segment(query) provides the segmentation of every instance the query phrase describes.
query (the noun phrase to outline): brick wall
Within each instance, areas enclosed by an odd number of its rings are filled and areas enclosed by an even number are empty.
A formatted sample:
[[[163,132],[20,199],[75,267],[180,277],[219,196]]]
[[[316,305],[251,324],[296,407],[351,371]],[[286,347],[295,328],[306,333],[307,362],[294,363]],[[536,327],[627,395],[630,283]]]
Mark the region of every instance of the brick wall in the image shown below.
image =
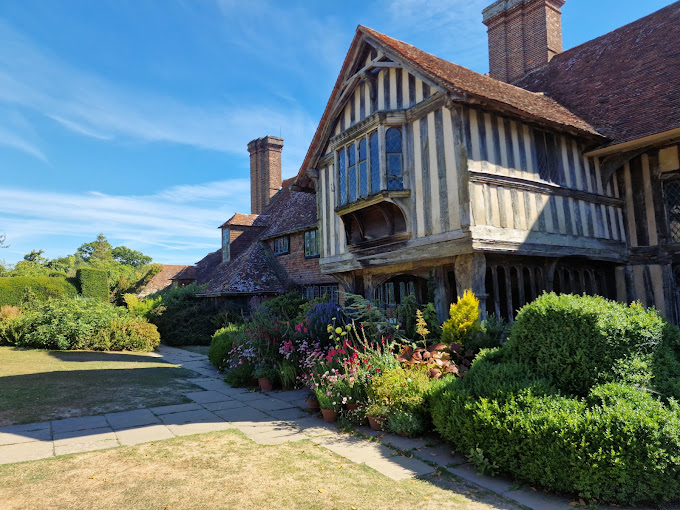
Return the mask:
[[[305,258],[304,241],[304,233],[295,233],[290,236],[289,245],[290,253],[276,256],[277,260],[286,270],[293,283],[297,285],[320,284],[333,284],[338,283],[331,276],[321,274],[319,267],[319,258]],[[268,245],[273,252],[273,240],[269,240]]]
[[[270,199],[281,187],[281,153],[283,146],[283,138],[267,136],[262,138],[255,139],[248,143],[248,150],[250,154],[251,203],[251,214],[261,214],[269,203]]]
[[[562,53],[561,7],[565,0],[499,0],[483,10],[483,22],[488,28],[488,35],[490,76],[499,80],[511,83],[520,79],[533,70],[546,65],[555,54]]]

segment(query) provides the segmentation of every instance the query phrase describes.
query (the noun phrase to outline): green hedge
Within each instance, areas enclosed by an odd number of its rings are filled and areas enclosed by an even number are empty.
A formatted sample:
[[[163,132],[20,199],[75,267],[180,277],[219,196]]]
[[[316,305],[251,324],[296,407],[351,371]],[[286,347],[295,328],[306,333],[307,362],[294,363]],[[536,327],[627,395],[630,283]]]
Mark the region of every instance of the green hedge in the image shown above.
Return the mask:
[[[245,328],[244,325],[236,325],[231,323],[224,327],[219,329],[212,335],[212,339],[210,345],[208,357],[211,363],[220,370],[227,368],[229,356],[234,344],[235,337],[243,332]]]
[[[49,298],[74,297],[78,292],[75,283],[72,279],[53,277],[0,277],[0,306],[5,305],[19,306],[26,296],[36,300],[45,300]]]
[[[97,299],[103,301],[109,301],[109,290],[108,273],[104,270],[89,268],[82,268],[77,270],[76,277],[79,283],[80,293],[83,297]]]
[[[627,306],[597,297],[545,294],[519,312],[508,341],[502,348],[481,351],[464,378],[445,381],[430,394],[429,402],[435,429],[462,454],[467,454],[481,468],[504,472],[521,482],[606,503],[629,505],[670,501],[680,499],[680,407],[675,401],[680,393],[680,333],[652,309],[646,310],[637,304]]]
[[[76,297],[37,302],[25,310],[17,317],[0,320],[0,344],[4,344],[35,348],[67,350],[137,350],[150,351],[159,345],[160,338],[156,327],[143,319],[132,316],[126,309],[96,300]]]

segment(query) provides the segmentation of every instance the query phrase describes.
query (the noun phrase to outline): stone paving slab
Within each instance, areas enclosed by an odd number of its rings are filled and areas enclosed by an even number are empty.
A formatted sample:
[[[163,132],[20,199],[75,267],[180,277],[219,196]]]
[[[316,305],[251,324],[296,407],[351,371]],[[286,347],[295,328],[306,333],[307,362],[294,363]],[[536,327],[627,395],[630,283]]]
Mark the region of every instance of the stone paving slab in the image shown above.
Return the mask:
[[[477,473],[475,466],[468,463],[461,466],[447,469],[451,472],[464,479],[472,482],[482,487],[501,494],[510,490],[514,484],[509,480],[499,477],[492,477],[482,476]]]
[[[256,392],[246,391],[246,392],[234,394],[228,393],[224,393],[233,398],[247,403],[250,405],[250,403],[256,400],[266,399],[271,398],[266,393]]]
[[[105,417],[108,422],[114,430],[118,430],[155,424],[161,424],[160,420],[148,409],[141,409],[137,410],[106,414]]]
[[[0,428],[0,446],[38,441],[49,441],[51,438],[51,429],[49,421],[35,424],[13,426]]]
[[[224,381],[206,377],[199,378],[187,379],[187,381],[206,390],[220,391],[226,394],[225,390],[229,391],[233,391],[236,393],[243,391],[237,389],[233,389],[229,386]]]
[[[175,437],[173,433],[166,426],[161,424],[162,425],[152,425],[115,431],[115,433],[120,443],[125,446],[156,441]]]
[[[197,403],[201,404],[217,402],[222,402],[228,400],[232,400],[231,397],[219,392],[211,390],[205,391],[195,391],[197,392],[184,393],[184,395],[192,400]]]
[[[54,456],[54,449],[52,441],[36,441],[34,442],[8,445],[4,446],[0,446],[0,464],[6,464],[40,459]]]
[[[526,489],[518,489],[505,492],[501,494],[504,497],[512,500],[536,510],[562,510],[573,509],[574,507],[570,505],[571,499],[551,494],[546,494]]]
[[[248,406],[244,402],[236,400],[231,399],[226,401],[217,402],[202,404],[202,407],[210,411],[219,411],[223,410],[239,408]]]
[[[421,459],[426,461],[431,462],[443,467],[448,466],[456,467],[464,464],[468,461],[463,457],[453,453],[451,447],[444,445],[439,445],[437,446],[420,448],[413,453]]]
[[[159,416],[165,425],[180,425],[196,423],[203,423],[210,422],[214,423],[223,422],[224,420],[206,409],[200,408],[201,409],[163,415]]]
[[[337,429],[334,425],[327,423],[316,417],[309,417],[289,421],[289,423],[299,429],[308,436],[313,437],[322,436],[332,434],[337,434]]]
[[[421,439],[402,437],[397,435],[385,433],[380,438],[382,442],[387,443],[398,449],[407,451],[412,450],[418,448],[423,448],[425,445],[425,440]]]
[[[74,418],[52,421],[52,429],[55,434],[57,433],[108,427],[109,425],[104,416],[100,415],[101,416],[95,416]]]
[[[182,404],[165,406],[155,407],[149,408],[150,411],[156,415],[162,416],[163,415],[183,412],[188,411],[194,411],[203,409],[199,404],[195,403],[190,403],[188,404]]]
[[[265,399],[258,399],[248,403],[248,405],[252,407],[266,412],[274,410],[289,409],[295,407],[294,404],[275,398],[267,398]]]
[[[268,422],[272,418],[261,411],[260,411],[247,406],[246,407],[215,411],[214,414],[221,418],[234,424],[242,422]]]
[[[292,408],[272,410],[265,411],[271,416],[279,420],[290,420],[301,419],[309,416],[308,413],[296,407]]]
[[[310,393],[308,389],[298,389],[296,390],[284,391],[271,393],[271,396],[285,401],[290,402],[304,401]]]
[[[94,429],[86,432],[88,434],[79,434],[80,431],[73,431],[57,434],[55,432],[54,449],[55,455],[60,455],[84,452],[111,448],[119,446],[118,440],[113,430],[108,428]]]
[[[188,423],[180,425],[169,424],[167,427],[175,436],[182,436],[207,433],[210,432],[226,430],[234,427],[232,425],[224,421],[220,421],[218,422],[206,422]]]

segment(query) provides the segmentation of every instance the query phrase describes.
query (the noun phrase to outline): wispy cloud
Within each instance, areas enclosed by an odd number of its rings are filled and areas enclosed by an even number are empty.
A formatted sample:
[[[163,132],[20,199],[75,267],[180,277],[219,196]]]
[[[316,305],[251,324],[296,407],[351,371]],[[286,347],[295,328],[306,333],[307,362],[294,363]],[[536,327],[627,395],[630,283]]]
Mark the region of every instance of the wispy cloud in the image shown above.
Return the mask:
[[[316,122],[302,109],[290,104],[278,105],[269,103],[243,104],[235,100],[190,104],[156,91],[133,90],[111,82],[85,70],[79,69],[41,48],[0,19],[0,76],[0,105],[37,112],[55,121],[67,129],[84,136],[103,140],[126,139],[187,145],[203,149],[242,154],[247,141],[264,134],[285,131],[290,174],[302,159],[308,142],[313,134]],[[41,152],[33,145],[20,146],[15,139],[11,145],[27,152],[31,148],[36,156]],[[5,135],[7,146],[11,140]]]
[[[481,10],[492,2],[488,0],[441,0],[424,3],[419,0],[384,0],[379,4],[386,11],[389,24],[398,33],[402,33],[407,40],[427,40],[432,38],[431,47],[422,48],[434,52],[438,55],[479,71],[488,69],[486,46],[486,30],[482,22]]]
[[[34,244],[40,246],[51,238],[66,236],[81,239],[72,246],[71,252],[81,243],[102,232],[119,244],[128,244],[166,262],[177,261],[192,262],[219,247],[218,226],[235,212],[249,210],[249,180],[235,179],[187,186],[173,186],[152,195],[142,196],[111,195],[98,192],[78,193],[59,193],[0,187],[0,202],[3,206],[0,216],[0,230],[8,236],[17,256],[24,252],[15,250],[27,249]],[[66,253],[47,253],[52,258]]]

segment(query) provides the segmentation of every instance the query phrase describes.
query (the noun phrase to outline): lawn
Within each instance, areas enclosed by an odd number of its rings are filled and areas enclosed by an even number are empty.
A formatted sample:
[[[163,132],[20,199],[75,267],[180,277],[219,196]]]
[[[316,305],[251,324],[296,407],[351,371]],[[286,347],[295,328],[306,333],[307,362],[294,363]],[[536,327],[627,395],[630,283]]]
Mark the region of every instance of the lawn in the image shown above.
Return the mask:
[[[0,507],[4,509],[44,508],[153,509],[222,508],[257,509],[278,508],[331,509],[364,509],[387,508],[395,510],[417,508],[475,510],[509,509],[517,510],[521,507],[491,493],[443,475],[396,482],[363,465],[356,465],[308,441],[266,446],[256,444],[235,430],[177,438],[148,444],[54,458],[25,463],[0,466]]]
[[[196,376],[194,372],[163,362],[149,354],[139,353],[25,350],[12,347],[0,347],[0,426],[106,413],[140,408],[189,402],[180,392],[202,390],[183,379]]]

